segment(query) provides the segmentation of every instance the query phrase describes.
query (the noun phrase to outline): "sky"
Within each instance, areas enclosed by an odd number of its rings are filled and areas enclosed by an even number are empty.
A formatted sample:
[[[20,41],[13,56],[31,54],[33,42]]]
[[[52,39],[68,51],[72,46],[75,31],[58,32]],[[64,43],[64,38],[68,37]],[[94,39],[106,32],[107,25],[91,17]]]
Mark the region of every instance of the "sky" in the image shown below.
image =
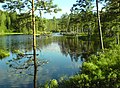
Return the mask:
[[[43,17],[48,18],[53,18],[54,15],[56,18],[60,18],[62,15],[63,14],[68,13],[69,15],[70,11],[70,10],[74,3],[75,5],[76,1],[77,0],[53,0],[53,3],[59,5],[57,6],[63,10],[57,13],[52,13],[51,15],[48,13],[43,15]]]

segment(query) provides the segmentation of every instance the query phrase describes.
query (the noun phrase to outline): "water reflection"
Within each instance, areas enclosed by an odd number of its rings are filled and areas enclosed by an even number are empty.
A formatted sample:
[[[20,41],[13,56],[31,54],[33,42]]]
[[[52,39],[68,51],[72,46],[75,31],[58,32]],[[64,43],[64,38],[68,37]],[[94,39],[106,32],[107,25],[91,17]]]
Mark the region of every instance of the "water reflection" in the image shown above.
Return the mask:
[[[34,68],[34,88],[38,88],[37,85],[37,71],[38,67],[36,65]]]
[[[75,60],[77,62],[82,53],[85,52],[91,51],[93,52],[97,49],[95,49],[97,46],[98,45],[94,43],[96,42],[91,42],[90,40],[88,41],[84,41],[80,40],[76,37],[66,37],[60,36],[62,37],[52,37],[48,38],[47,36],[47,38],[41,37],[37,37],[37,49],[40,53],[41,49],[43,49],[45,47],[50,45],[51,44],[56,42],[59,45],[61,53],[66,56],[70,55],[71,59],[71,61]],[[28,35],[23,35],[25,36],[21,35],[18,36],[16,35],[12,36],[4,36],[0,37],[0,42],[1,40],[0,47],[1,47],[6,50],[6,49],[12,52],[14,52],[14,50],[19,50],[25,53],[33,51],[32,50],[32,36]]]
[[[60,40],[62,41],[59,41],[59,45],[62,53],[63,55],[68,56],[68,54],[71,58],[71,61],[76,61],[76,63],[79,59],[83,60],[84,57],[84,60],[87,56],[87,55],[92,53],[96,51],[98,47],[97,45],[99,45],[95,43],[97,42],[91,41],[89,38],[89,41],[85,41],[81,40],[77,37],[63,37],[65,38]]]
[[[0,62],[0,75],[1,77],[2,75],[2,79],[0,79],[0,87],[8,88],[8,86],[12,87],[25,88],[33,88],[34,84],[33,83],[33,77],[35,83],[41,84],[48,80],[53,79],[58,79],[62,76],[68,75],[69,76],[75,74],[75,73],[80,71],[80,69],[79,68],[84,60],[85,53],[89,51],[89,50],[93,51],[95,50],[94,43],[95,42],[89,42],[89,49],[88,46],[88,41],[84,41],[80,40],[76,37],[65,37],[61,36],[53,37],[37,37],[37,62],[38,66],[34,72],[33,63],[34,65],[32,55],[33,52],[32,49],[32,36],[30,35],[13,35],[11,36],[0,36],[0,42],[1,40],[0,47],[1,48],[10,51],[10,56],[5,58],[1,61]],[[20,51],[16,53],[15,50],[16,50]],[[19,80],[19,82],[16,82],[16,80]],[[13,83],[12,85],[8,85],[11,83]],[[5,68],[3,69],[1,69],[1,68]],[[7,70],[8,72],[5,71]],[[7,76],[9,75],[10,77]],[[37,80],[38,78],[38,82]]]

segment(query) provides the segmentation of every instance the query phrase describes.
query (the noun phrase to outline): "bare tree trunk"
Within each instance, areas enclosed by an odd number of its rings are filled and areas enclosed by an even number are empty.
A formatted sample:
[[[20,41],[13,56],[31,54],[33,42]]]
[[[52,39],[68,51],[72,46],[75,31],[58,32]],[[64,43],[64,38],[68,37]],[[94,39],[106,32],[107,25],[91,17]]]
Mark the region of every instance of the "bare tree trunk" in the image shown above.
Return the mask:
[[[97,17],[98,25],[99,36],[100,40],[100,48],[103,49],[104,49],[103,43],[102,32],[101,28],[100,17],[98,9],[98,0],[96,0],[97,13]]]
[[[37,88],[37,66],[34,66],[34,88]]]
[[[117,43],[119,46],[119,33],[117,33]]]
[[[66,32],[70,32],[69,27],[70,29],[69,24],[70,20],[70,16],[68,16],[67,27]]]
[[[78,22],[77,24],[77,36],[78,34]]]
[[[37,68],[36,57],[36,35],[35,26],[35,22],[34,9],[34,0],[32,0],[32,20],[33,34],[33,50],[34,64],[34,88],[37,88],[37,75],[36,77],[37,73],[36,75]]]

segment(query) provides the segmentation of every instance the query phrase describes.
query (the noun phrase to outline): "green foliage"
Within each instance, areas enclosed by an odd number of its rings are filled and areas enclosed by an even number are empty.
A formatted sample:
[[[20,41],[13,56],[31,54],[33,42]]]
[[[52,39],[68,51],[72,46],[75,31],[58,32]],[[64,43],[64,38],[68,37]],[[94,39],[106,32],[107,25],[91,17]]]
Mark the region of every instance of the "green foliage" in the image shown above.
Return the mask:
[[[57,88],[58,84],[57,80],[53,79],[50,84],[50,88]]]
[[[42,85],[38,88],[58,88],[58,84],[57,80],[53,79],[49,82],[46,82],[45,85]]]
[[[20,32],[27,34],[31,33],[31,17],[30,12],[32,8],[32,4],[30,0],[24,0],[12,1],[6,0],[8,1],[4,1],[3,9],[8,10],[10,13],[5,17],[7,17],[7,19],[5,23],[4,25],[3,23],[3,26],[0,25],[2,28],[1,33],[5,31],[2,29],[6,29],[4,28],[5,26],[8,30],[7,32],[11,32],[10,30],[12,30],[12,32]],[[45,31],[45,30],[49,28],[47,26],[46,28],[46,23],[48,22],[44,22],[47,20],[43,18],[42,20],[41,17],[43,12],[46,13],[52,13],[50,12],[58,13],[56,12],[61,11],[60,7],[59,9],[57,5],[54,5],[52,0],[34,0],[34,5],[35,11],[41,12],[39,13],[40,17],[36,17],[36,21],[37,20],[35,25],[37,30],[40,31]],[[24,11],[21,13],[22,10],[30,10],[27,12],[23,13]],[[18,12],[19,10],[19,15],[15,12]],[[3,20],[1,21],[2,24],[4,20]],[[2,16],[3,18],[4,19],[5,16]],[[2,0],[1,2],[3,2]]]
[[[29,12],[32,8],[32,2],[29,0],[16,0],[14,1],[9,0],[5,1],[5,3],[2,7],[7,10],[13,12],[17,12],[18,10],[21,14],[21,11],[25,10],[29,10]],[[46,1],[42,0],[34,0],[35,10],[36,11],[37,9],[40,13],[40,17],[41,16],[41,12],[43,12],[47,13],[48,11],[48,13],[55,12],[56,13],[61,10],[61,9],[56,6],[58,5],[53,5],[53,1],[51,0],[44,0]]]
[[[91,34],[97,34],[94,36],[98,35],[97,24],[97,18],[96,20],[97,15],[96,13],[92,11],[93,6],[91,0],[77,0],[75,5],[74,3],[73,6],[71,10],[72,12],[69,14],[64,14],[58,19],[54,17],[52,18],[54,19],[46,19],[41,17],[36,17],[36,28],[38,32],[44,32],[42,31],[53,32],[74,32],[76,35],[76,32],[78,32],[77,34],[81,33],[82,34],[88,34],[88,32]],[[117,34],[118,33],[120,32],[119,29],[120,22],[118,21],[120,20],[119,11],[120,6],[119,5],[119,0],[106,0],[106,6],[100,11],[101,23],[102,30],[105,41],[106,41],[105,37],[110,38],[108,37],[116,38]],[[31,16],[28,11],[28,13],[22,13],[18,15],[16,12],[12,11],[10,13],[6,12],[0,11],[0,33],[9,32],[21,32],[26,34],[30,34],[32,33],[31,24]],[[50,12],[50,13],[61,9],[57,8],[57,5],[53,5],[53,4],[52,0],[46,1],[47,2],[42,1],[38,2],[39,1],[35,0],[35,8],[41,12],[39,13],[46,12],[44,13]],[[30,2],[26,0],[25,1],[26,4],[22,4],[23,0],[22,0],[18,3],[14,2],[9,3],[10,5],[8,6],[15,5],[10,9],[12,10],[20,9],[22,10],[26,5],[28,9],[31,9]],[[8,7],[4,7],[5,5],[3,7],[6,9],[10,10]],[[40,8],[37,8],[38,7]]]
[[[0,32],[1,34],[5,32],[7,28],[6,27],[6,13],[5,13],[1,11],[0,12]]]
[[[1,31],[0,29],[0,34],[2,34],[6,32],[8,33],[12,32],[16,33],[14,32],[28,34],[32,34],[31,21],[31,16],[29,14],[25,13],[20,14],[20,15],[16,13],[12,12],[10,13],[2,11],[0,11],[0,15],[1,13],[0,18],[0,27]],[[47,23],[47,19],[43,18],[43,19],[39,17],[36,17],[36,27],[37,31],[43,32],[44,31],[49,31],[51,30],[46,30],[50,28],[46,26],[48,22]]]
[[[0,49],[0,59],[1,59],[10,55],[11,54],[7,51]]]

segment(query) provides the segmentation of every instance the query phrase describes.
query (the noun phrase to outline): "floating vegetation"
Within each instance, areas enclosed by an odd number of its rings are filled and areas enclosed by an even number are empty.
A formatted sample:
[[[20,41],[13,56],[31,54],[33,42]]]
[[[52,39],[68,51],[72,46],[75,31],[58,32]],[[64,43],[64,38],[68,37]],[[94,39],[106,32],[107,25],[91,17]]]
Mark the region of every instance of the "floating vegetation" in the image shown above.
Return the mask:
[[[21,53],[21,51],[16,49],[11,52],[13,53],[17,53],[17,54]]]
[[[9,52],[2,49],[0,49],[0,59],[1,59],[10,55],[10,53]]]

